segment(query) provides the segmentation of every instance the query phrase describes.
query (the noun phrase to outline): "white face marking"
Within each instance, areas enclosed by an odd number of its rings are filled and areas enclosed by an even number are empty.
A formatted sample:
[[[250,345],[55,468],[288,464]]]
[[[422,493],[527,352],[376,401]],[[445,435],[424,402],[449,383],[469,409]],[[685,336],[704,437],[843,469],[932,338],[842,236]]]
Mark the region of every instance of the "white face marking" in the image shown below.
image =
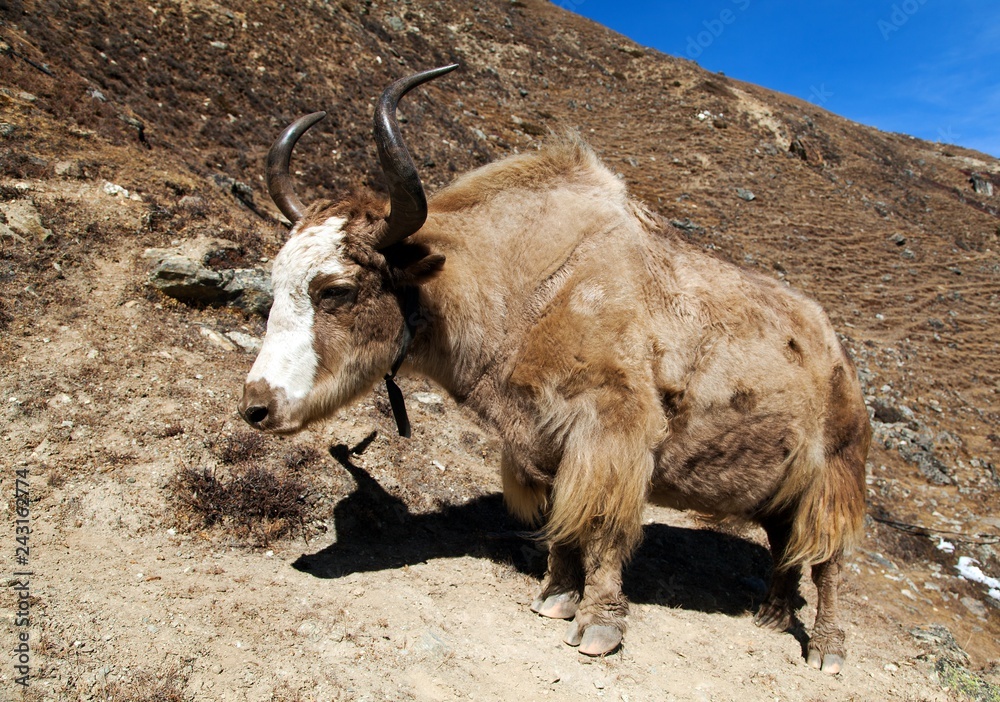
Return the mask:
[[[319,274],[342,274],[346,269],[339,257],[345,219],[334,217],[317,226],[310,227],[300,232],[294,231],[275,259],[272,270],[274,300],[269,316],[265,338],[260,352],[247,377],[247,383],[262,380],[275,389],[281,388],[290,402],[303,400],[312,389],[319,360],[313,345],[313,331],[314,309],[308,293],[309,282]]]

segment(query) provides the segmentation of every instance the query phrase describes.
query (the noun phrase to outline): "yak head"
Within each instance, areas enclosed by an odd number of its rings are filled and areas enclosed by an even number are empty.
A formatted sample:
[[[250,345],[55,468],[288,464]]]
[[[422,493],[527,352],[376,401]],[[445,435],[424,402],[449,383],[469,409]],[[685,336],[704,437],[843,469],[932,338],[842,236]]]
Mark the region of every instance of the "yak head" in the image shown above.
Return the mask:
[[[300,136],[326,114],[316,113],[300,118],[285,129],[268,152],[266,174],[268,190],[277,207],[293,224],[289,239],[273,261],[272,276],[274,297],[263,345],[249,373],[238,408],[240,414],[253,428],[287,434],[328,415],[369,389],[405,355],[411,329],[406,318],[407,296],[444,265],[444,257],[406,239],[423,226],[427,216],[427,201],[415,167],[402,140],[396,118],[397,101],[412,88],[456,68],[452,65],[423,72],[395,82],[383,92],[374,117],[374,134],[380,163],[388,185],[389,203],[367,192],[336,202],[321,201],[306,208],[295,194],[289,174],[290,154]]]

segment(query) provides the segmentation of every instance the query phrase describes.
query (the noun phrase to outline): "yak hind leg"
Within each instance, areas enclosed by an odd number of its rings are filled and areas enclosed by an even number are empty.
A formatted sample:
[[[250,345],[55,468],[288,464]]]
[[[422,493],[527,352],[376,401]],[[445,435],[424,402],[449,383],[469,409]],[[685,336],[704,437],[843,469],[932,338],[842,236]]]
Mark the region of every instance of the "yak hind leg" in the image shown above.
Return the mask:
[[[812,578],[816,586],[818,595],[816,620],[808,645],[807,661],[809,665],[829,674],[838,674],[844,665],[845,651],[845,633],[836,623],[838,590],[840,577],[839,555],[829,560],[812,566]]]
[[[540,592],[531,605],[531,610],[545,617],[559,619],[571,619],[576,615],[584,589],[584,573],[580,550],[576,546],[554,543],[550,545],[547,571],[545,581]]]
[[[791,526],[786,519],[766,519],[762,525],[767,533],[774,567],[771,584],[764,602],[760,606],[754,618],[754,622],[757,626],[769,628],[778,631],[788,631],[794,628],[798,623],[795,612],[801,602],[798,586],[801,578],[801,568],[797,566],[782,566],[786,549],[789,541]]]

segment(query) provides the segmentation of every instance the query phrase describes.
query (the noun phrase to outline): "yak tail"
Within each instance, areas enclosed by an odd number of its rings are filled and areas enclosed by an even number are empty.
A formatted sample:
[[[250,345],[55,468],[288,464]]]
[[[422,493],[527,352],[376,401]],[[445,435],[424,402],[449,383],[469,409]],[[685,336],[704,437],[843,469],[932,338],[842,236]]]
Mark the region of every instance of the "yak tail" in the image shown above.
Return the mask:
[[[642,518],[654,466],[649,435],[641,421],[620,432],[601,431],[598,422],[576,421],[566,436],[564,453],[553,484],[551,506],[546,525],[541,533],[551,542],[582,544],[594,539],[606,540],[626,554],[630,553],[642,538]]]
[[[809,566],[825,562],[853,550],[861,542],[865,512],[865,456],[868,447],[866,441],[862,451],[839,451],[831,455],[824,455],[822,450],[814,451],[820,455],[805,456],[801,453],[812,453],[806,448],[790,463],[784,483],[769,505],[769,512],[783,512],[791,516],[791,524],[789,540],[780,563],[775,564],[777,569],[783,570],[796,566]]]

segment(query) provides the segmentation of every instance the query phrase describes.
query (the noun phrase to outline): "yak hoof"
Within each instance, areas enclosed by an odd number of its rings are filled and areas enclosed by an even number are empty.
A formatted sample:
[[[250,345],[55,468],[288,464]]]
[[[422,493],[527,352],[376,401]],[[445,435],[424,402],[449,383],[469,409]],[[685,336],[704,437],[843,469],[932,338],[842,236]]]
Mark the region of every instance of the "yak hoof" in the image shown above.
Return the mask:
[[[574,621],[570,623],[563,640],[567,644],[575,647],[580,645],[583,637],[583,629],[577,621]]]
[[[761,605],[754,619],[755,626],[768,628],[778,631],[785,631],[792,626],[792,616],[785,605],[768,602]]]
[[[840,672],[844,663],[842,656],[833,653],[823,654],[814,649],[809,651],[807,662],[811,667],[822,670],[822,672],[829,674],[834,675]]]
[[[556,619],[572,619],[575,615],[577,611],[579,603],[579,597],[574,593],[560,593],[544,598],[539,597],[533,602],[531,606],[532,611],[544,617]]]
[[[586,628],[579,649],[580,653],[590,656],[600,656],[610,653],[619,647],[622,641],[622,633],[617,627],[604,625],[593,625]]]

